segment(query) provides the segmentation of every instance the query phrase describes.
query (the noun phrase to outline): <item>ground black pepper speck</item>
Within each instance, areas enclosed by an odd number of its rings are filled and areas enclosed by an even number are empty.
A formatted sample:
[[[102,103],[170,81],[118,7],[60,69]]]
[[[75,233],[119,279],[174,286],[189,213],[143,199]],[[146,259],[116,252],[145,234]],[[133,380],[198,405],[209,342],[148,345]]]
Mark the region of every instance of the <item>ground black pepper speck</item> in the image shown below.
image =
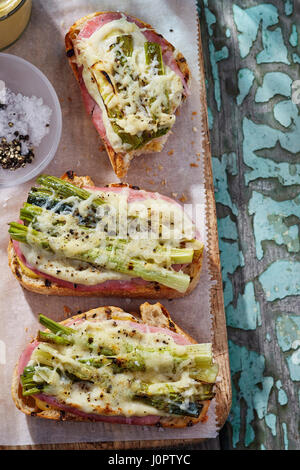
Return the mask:
[[[7,142],[7,139],[4,137],[1,138],[0,147],[0,164],[3,169],[15,170],[21,167],[24,167],[27,163],[31,163],[34,157],[33,149],[29,149],[28,153],[26,155],[22,155],[22,142],[29,139],[28,135],[23,136],[18,134],[18,132],[14,132],[16,137],[12,142]],[[14,124],[9,122],[9,125],[12,124],[11,128]]]

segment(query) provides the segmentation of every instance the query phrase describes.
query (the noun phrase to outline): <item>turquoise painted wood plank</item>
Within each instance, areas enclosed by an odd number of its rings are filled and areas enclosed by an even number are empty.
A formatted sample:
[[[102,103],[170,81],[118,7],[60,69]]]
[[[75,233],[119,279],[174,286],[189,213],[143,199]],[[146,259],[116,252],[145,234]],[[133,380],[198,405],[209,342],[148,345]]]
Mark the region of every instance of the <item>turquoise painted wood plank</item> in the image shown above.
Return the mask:
[[[220,436],[221,447],[240,449],[299,449],[300,351],[300,245],[299,240],[300,218],[300,89],[299,74],[300,70],[299,37],[300,9],[296,0],[198,0],[205,63],[209,122],[213,161],[225,306],[228,330],[233,390],[233,406],[228,420]]]

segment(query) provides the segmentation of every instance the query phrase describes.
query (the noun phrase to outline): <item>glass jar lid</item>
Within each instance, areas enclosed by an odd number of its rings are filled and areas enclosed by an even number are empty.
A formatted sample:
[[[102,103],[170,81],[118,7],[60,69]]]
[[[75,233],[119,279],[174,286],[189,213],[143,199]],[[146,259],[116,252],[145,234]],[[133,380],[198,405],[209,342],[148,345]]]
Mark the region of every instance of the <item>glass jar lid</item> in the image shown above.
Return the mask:
[[[20,4],[20,3],[24,3],[24,0],[0,0],[0,19],[14,12],[15,8],[16,10]]]

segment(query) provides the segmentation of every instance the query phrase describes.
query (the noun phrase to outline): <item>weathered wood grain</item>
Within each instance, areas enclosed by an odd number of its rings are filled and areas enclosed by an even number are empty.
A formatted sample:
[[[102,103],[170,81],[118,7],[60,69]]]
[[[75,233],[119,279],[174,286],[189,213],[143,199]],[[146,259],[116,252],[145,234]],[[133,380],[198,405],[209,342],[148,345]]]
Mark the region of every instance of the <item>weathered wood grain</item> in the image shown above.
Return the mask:
[[[298,110],[294,106],[291,90],[283,90],[285,81],[299,81],[299,31],[300,3],[296,0],[230,0],[221,2],[217,0],[199,0],[208,95],[208,104],[210,111],[210,127],[216,194],[222,267],[224,275],[225,297],[234,397],[230,418],[220,436],[220,448],[255,449],[299,449],[299,368],[292,360],[299,352],[289,339],[299,334],[299,289],[292,287],[294,278],[281,268],[287,261],[298,279],[300,257],[299,244],[300,213],[294,202],[300,193],[299,103]],[[296,112],[289,126],[287,121],[292,112],[281,113],[284,106]],[[288,241],[284,238],[293,224],[295,233]],[[267,289],[260,279],[269,273]],[[282,292],[274,299],[269,293],[274,289]],[[284,168],[295,168],[293,176]],[[252,292],[249,296],[245,290],[251,286]],[[270,276],[269,268],[276,265]],[[281,221],[281,226],[275,223]]]

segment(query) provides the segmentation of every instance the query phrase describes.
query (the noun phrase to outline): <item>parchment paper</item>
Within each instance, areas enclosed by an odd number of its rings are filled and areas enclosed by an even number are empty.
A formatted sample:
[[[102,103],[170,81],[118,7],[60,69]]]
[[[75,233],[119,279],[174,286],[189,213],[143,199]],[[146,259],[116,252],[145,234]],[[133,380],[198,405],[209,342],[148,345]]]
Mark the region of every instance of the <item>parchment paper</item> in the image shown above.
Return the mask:
[[[196,2],[192,0],[125,0],[107,1],[53,0],[49,1],[35,0],[30,24],[20,40],[6,51],[22,57],[31,62],[44,72],[55,88],[61,103],[63,116],[63,131],[60,145],[55,158],[45,172],[59,176],[71,168],[79,175],[90,175],[98,186],[117,181],[105,152],[98,150],[102,143],[91,121],[84,110],[78,85],[67,62],[64,49],[64,35],[75,20],[94,11],[116,10],[125,11],[151,24],[183,53],[187,60],[192,73],[191,95],[182,106],[173,131],[163,153],[134,158],[126,181],[150,191],[156,191],[197,206],[197,226],[206,245],[204,175],[201,156],[202,150],[199,89],[198,36]],[[65,319],[64,305],[70,308],[70,315],[104,305],[117,305],[128,311],[137,311],[142,300],[110,298],[89,298],[41,296],[22,289],[8,268],[6,249],[8,240],[7,223],[18,219],[19,209],[32,182],[0,192],[1,211],[0,260],[1,291],[0,302],[1,311],[0,332],[0,375],[1,385],[0,408],[0,444],[5,445],[107,441],[166,439],[216,437],[215,403],[210,408],[208,422],[188,428],[178,430],[122,425],[56,422],[28,417],[16,409],[10,395],[10,384],[14,366],[22,350],[38,329],[38,313],[42,312],[56,320]],[[171,301],[167,299],[162,300],[180,326],[201,342],[211,341],[211,322],[209,292],[212,282],[208,271],[207,256],[205,255],[200,282],[195,291],[187,297]]]

